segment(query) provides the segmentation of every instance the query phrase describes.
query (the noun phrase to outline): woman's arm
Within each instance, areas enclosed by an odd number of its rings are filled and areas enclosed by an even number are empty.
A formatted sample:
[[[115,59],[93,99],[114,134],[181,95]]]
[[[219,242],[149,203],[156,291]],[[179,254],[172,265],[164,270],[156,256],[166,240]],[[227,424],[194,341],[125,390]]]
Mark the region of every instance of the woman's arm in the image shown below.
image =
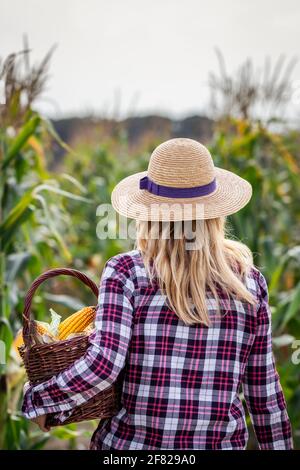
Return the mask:
[[[133,295],[133,284],[129,275],[124,274],[125,270],[119,271],[116,258],[111,258],[106,264],[101,280],[95,324],[95,331],[90,337],[90,345],[84,356],[73,364],[70,368],[42,383],[28,388],[25,392],[22,410],[25,417],[31,419],[44,414],[62,412],[61,419],[66,418],[71,412],[66,412],[86,402],[101,391],[111,386],[116,380],[120,372],[124,366],[132,331]]]
[[[243,383],[244,395],[260,448],[263,450],[288,450],[293,448],[292,433],[285,400],[280,383],[279,376],[276,369],[272,348],[271,313],[268,300],[268,290],[266,281],[263,275],[259,272],[260,302],[257,314],[257,329],[255,339],[246,368]]]

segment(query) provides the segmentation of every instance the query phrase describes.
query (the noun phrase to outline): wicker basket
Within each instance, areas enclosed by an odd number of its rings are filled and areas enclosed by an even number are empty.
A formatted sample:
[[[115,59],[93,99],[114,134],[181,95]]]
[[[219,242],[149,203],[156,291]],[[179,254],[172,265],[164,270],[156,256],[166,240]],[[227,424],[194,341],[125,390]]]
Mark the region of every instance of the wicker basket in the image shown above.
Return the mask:
[[[88,337],[84,336],[80,336],[69,339],[48,344],[38,345],[34,343],[35,334],[36,330],[34,321],[31,318],[31,305],[34,294],[39,286],[47,279],[60,275],[72,276],[78,279],[90,288],[95,296],[98,297],[98,288],[95,283],[84,274],[77,270],[64,268],[50,269],[35,279],[27,293],[24,301],[23,322],[23,331],[24,345],[20,350],[30,384],[34,385],[47,380],[70,366],[78,359],[83,356],[89,345]],[[109,418],[116,414],[120,407],[120,398],[122,383],[122,372],[114,385],[98,394],[83,405],[75,408],[72,413],[62,424],[66,424],[94,419],[104,419]],[[50,426],[62,425],[54,419],[54,413],[47,415],[47,424]]]

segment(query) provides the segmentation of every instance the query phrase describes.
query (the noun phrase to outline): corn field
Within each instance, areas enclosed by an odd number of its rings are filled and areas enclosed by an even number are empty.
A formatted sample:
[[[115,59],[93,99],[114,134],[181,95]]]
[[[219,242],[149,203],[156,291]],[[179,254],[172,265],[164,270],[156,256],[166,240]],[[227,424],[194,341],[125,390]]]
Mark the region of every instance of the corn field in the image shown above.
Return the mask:
[[[47,269],[60,266],[72,267],[84,271],[98,283],[106,259],[121,251],[132,248],[128,240],[99,240],[96,235],[96,208],[101,203],[110,202],[110,192],[118,180],[133,172],[144,170],[151,151],[157,144],[154,138],[151,147],[137,149],[133,156],[129,151],[126,135],[120,131],[104,138],[97,147],[84,141],[71,149],[60,139],[51,123],[34,111],[34,100],[42,91],[46,80],[49,54],[37,69],[27,64],[27,72],[23,78],[19,72],[20,61],[29,61],[26,50],[20,57],[13,55],[0,63],[0,77],[5,81],[5,104],[0,106],[0,160],[1,170],[0,193],[1,206],[0,219],[0,340],[6,345],[0,367],[0,449],[80,448],[96,424],[84,426],[69,425],[44,434],[22,417],[20,411],[25,373],[13,345],[13,339],[22,325],[22,312],[24,296],[33,279]],[[300,369],[296,359],[295,341],[300,339],[300,200],[300,131],[272,132],[268,126],[248,116],[228,117],[217,122],[209,147],[217,165],[236,172],[251,183],[254,191],[251,203],[239,213],[229,217],[230,234],[246,243],[253,251],[256,265],[262,270],[268,282],[273,319],[274,350],[293,428],[295,447],[300,449]],[[84,289],[78,298],[76,280],[52,280],[34,297],[33,312],[35,318],[41,320],[48,319],[50,306],[64,316],[90,303],[88,293]],[[53,148],[60,145],[63,155],[58,165],[53,165]],[[256,445],[251,440],[250,447]]]

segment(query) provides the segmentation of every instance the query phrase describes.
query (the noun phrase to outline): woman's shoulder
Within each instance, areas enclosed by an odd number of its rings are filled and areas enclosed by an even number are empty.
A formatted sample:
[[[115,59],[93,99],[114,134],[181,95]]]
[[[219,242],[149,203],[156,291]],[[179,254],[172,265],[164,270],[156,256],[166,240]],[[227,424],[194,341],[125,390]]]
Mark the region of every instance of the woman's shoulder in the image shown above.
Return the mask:
[[[141,279],[147,276],[146,273],[142,257],[140,251],[137,249],[129,251],[120,253],[111,257],[107,261],[105,265],[105,271],[112,275],[120,275],[127,278],[136,279]]]
[[[256,266],[252,266],[246,276],[246,283],[248,290],[250,290],[252,294],[256,296],[259,301],[263,298],[268,298],[268,286],[267,281],[263,273]]]
[[[107,260],[106,264],[108,264],[111,266],[117,267],[122,270],[123,269],[129,269],[133,267],[134,266],[143,264],[141,254],[139,250],[135,249],[125,252],[119,253],[111,257]]]

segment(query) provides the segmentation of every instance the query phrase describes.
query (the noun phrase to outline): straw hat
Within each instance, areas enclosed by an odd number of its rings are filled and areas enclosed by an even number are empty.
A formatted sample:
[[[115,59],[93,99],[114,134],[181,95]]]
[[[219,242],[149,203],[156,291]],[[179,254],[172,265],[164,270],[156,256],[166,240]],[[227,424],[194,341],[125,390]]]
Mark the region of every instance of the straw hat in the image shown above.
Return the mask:
[[[214,218],[233,214],[246,205],[252,196],[252,188],[249,182],[229,171],[215,167],[210,153],[205,146],[194,140],[186,138],[175,138],[167,141],[159,145],[153,152],[150,159],[147,171],[140,172],[127,177],[117,184],[112,193],[112,205],[117,212],[125,217],[147,221],[173,221],[197,219],[197,220]]]

